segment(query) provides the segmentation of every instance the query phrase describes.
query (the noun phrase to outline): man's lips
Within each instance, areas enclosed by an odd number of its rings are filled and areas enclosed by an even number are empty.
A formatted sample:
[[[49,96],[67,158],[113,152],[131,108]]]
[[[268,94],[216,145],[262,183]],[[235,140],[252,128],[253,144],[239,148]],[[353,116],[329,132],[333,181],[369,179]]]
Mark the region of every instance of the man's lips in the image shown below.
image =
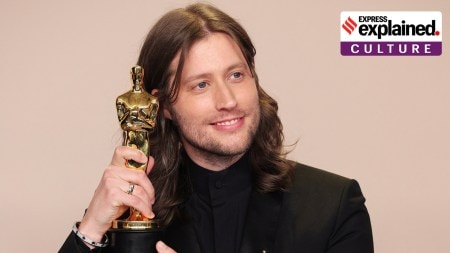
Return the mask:
[[[211,123],[212,125],[223,126],[230,126],[236,124],[241,118],[242,120],[242,117],[239,117],[235,118],[224,120],[219,121]]]

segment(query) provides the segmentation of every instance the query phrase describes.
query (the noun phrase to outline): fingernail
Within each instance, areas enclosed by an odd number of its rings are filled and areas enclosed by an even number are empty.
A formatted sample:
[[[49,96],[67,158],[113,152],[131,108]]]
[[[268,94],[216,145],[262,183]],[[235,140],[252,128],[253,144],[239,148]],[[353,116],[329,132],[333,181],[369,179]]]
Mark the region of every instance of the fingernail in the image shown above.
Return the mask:
[[[152,211],[152,214],[151,212],[149,216],[146,216],[150,219],[156,218],[155,217],[155,215]]]
[[[161,250],[166,249],[168,246],[164,243],[161,241],[159,241],[156,243],[156,247]]]

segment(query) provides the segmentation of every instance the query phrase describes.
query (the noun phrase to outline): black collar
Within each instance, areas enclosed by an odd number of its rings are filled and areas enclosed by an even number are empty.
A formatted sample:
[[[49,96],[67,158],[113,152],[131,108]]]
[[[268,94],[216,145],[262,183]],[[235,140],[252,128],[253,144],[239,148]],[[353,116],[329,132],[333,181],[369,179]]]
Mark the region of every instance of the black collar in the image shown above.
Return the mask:
[[[242,191],[252,186],[252,179],[250,161],[248,153],[247,152],[244,156],[231,166],[221,171],[212,171],[204,168],[198,165],[194,162],[186,155],[185,158],[186,166],[188,169],[193,190],[201,199],[212,206],[219,205],[224,202],[227,198],[231,198],[237,194],[241,193]],[[217,191],[219,188],[221,191]]]

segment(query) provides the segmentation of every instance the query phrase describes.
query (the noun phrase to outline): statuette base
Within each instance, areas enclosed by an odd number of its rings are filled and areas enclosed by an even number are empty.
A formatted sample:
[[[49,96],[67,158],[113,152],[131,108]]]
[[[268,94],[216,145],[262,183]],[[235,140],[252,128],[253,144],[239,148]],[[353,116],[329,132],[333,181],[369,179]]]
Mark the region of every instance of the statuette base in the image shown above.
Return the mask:
[[[120,224],[122,225],[134,227],[133,229],[125,229],[113,228],[108,231],[108,236],[110,240],[109,250],[106,252],[117,253],[157,253],[156,248],[156,243],[160,240],[162,240],[163,233],[163,229],[158,228],[146,229],[134,229],[138,226],[149,226],[149,224],[131,224],[133,225],[127,224]]]

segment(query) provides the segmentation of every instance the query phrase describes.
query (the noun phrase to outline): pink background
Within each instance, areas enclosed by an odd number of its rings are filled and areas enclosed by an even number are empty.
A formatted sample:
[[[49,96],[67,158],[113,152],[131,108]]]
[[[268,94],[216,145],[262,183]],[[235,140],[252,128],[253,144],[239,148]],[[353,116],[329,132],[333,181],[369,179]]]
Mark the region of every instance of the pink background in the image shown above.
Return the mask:
[[[450,65],[448,37],[450,2],[441,0],[317,1],[221,1],[211,1],[239,20],[249,32],[257,49],[257,69],[262,84],[278,101],[288,143],[299,141],[290,158],[358,180],[362,186],[372,220],[376,252],[450,252],[450,84],[449,79]],[[0,202],[0,252],[56,252],[66,238],[74,221],[79,220],[87,206],[104,168],[108,164],[115,146],[120,143],[121,133],[116,117],[114,102],[116,97],[130,88],[128,70],[135,62],[142,42],[148,30],[161,15],[172,8],[184,6],[187,1],[102,0],[94,1],[2,1],[0,5],[0,104],[1,111],[0,138]],[[340,11],[374,11],[378,10],[443,11],[443,55],[438,57],[341,57],[339,45]]]

